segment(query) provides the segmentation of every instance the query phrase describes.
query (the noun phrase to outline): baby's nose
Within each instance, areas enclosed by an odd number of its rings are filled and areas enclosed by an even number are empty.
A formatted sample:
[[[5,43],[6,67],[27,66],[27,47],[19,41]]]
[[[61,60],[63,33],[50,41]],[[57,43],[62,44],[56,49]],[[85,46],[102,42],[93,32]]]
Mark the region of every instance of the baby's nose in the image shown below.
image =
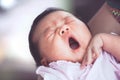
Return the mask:
[[[62,35],[69,31],[71,29],[67,26],[63,26],[60,30],[60,35]]]

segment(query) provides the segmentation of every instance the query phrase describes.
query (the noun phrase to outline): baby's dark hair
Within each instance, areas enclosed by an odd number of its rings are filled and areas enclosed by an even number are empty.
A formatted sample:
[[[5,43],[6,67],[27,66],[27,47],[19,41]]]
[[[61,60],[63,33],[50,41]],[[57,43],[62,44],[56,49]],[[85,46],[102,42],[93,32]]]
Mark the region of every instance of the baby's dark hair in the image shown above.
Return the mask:
[[[29,48],[32,55],[36,63],[36,65],[37,67],[41,65],[41,62],[40,64],[41,59],[40,52],[38,50],[38,45],[32,41],[34,32],[38,24],[44,17],[53,12],[58,11],[65,11],[65,10],[58,8],[57,8],[51,7],[53,8],[48,8],[43,12],[39,15],[37,16],[33,22],[32,27],[31,25],[31,29],[29,33]]]

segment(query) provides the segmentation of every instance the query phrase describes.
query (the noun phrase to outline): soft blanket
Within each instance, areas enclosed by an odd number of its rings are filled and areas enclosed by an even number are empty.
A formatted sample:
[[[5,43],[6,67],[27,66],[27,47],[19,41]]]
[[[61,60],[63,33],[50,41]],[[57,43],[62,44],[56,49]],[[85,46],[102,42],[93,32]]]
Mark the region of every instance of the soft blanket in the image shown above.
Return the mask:
[[[120,63],[118,63],[116,59],[111,55],[108,53],[104,52],[100,54],[100,55],[94,63],[94,64],[89,65],[83,69],[80,68],[80,66],[81,64],[76,62],[76,63],[65,61],[61,61],[63,60],[59,61],[53,62],[49,64],[49,67],[42,66],[38,67],[38,70],[37,68],[36,73],[37,75],[42,77],[43,79],[44,80],[120,80]],[[38,80],[40,80],[39,78]]]

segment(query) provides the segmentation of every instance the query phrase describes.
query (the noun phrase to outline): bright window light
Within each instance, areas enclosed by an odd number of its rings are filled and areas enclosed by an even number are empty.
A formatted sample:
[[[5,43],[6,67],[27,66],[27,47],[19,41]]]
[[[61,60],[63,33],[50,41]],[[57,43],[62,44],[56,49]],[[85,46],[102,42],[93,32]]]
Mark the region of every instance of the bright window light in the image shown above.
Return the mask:
[[[15,1],[17,0],[0,0],[0,5],[3,9],[7,10],[15,6],[17,2]]]

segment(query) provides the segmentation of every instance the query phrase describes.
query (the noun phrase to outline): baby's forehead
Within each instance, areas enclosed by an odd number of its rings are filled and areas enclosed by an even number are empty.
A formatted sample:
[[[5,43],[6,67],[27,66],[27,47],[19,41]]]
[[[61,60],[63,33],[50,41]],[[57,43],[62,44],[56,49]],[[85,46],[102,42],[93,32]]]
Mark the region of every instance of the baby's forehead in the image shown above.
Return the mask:
[[[55,11],[53,12],[52,12],[47,15],[42,19],[43,21],[46,20],[46,22],[49,17],[52,21],[52,19],[56,19],[63,18],[67,16],[74,16],[72,14],[65,11]]]
[[[45,26],[54,25],[55,23],[61,21],[59,22],[63,21],[66,16],[71,16],[71,14],[64,11],[57,11],[53,12],[44,17],[43,19],[39,21],[38,26],[42,26],[40,27]]]

